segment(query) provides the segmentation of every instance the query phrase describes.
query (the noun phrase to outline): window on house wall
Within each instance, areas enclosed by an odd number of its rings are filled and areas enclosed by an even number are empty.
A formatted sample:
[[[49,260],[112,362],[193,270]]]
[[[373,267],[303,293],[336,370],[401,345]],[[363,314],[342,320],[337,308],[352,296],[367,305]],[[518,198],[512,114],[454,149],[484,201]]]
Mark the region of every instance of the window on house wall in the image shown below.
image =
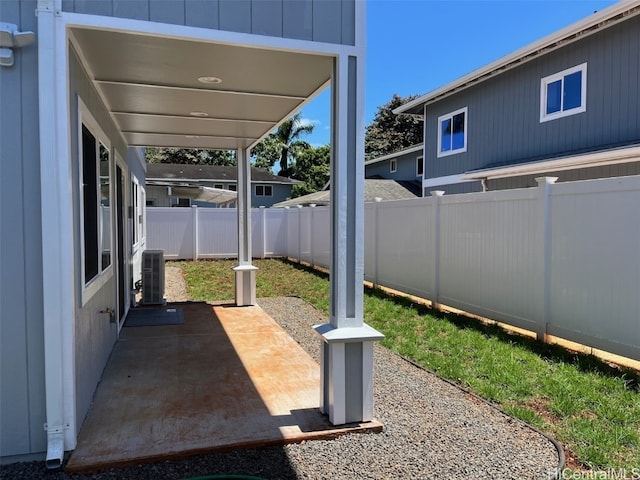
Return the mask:
[[[174,201],[173,206],[176,207],[190,207],[191,205],[191,199],[189,198],[185,198],[179,197],[181,198],[175,198]]]
[[[468,108],[466,107],[442,116],[438,117],[438,157],[440,157],[465,152],[467,149],[467,126]]]
[[[390,162],[390,173],[393,173],[397,171],[397,159],[391,159]]]
[[[421,156],[416,159],[416,176],[422,176],[424,172],[424,160],[422,156]]]
[[[214,188],[219,189],[224,189],[224,185],[222,184],[214,184]]]
[[[228,186],[228,190],[233,191],[237,191],[237,185],[235,184],[229,184]]]
[[[111,186],[112,182],[111,167],[112,163],[109,148],[101,138],[106,138],[98,128],[95,122],[85,109],[81,109],[81,155],[82,205],[83,276],[85,286],[105,272],[111,264],[112,223],[111,218]]]
[[[146,206],[149,207],[155,207],[156,203],[156,199],[147,199],[146,202]]]
[[[555,74],[542,78],[541,83],[540,122],[543,122],[579,113],[586,111],[586,90],[587,64],[584,63]]]
[[[270,185],[256,185],[255,190],[256,197],[257,196],[272,196],[272,186]]]

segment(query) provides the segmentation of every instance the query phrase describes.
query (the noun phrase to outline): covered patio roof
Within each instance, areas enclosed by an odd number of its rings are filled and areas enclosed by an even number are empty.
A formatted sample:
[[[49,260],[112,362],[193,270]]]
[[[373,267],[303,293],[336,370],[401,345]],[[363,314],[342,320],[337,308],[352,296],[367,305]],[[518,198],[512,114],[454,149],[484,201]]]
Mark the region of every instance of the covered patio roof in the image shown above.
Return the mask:
[[[129,146],[147,146],[222,149],[245,149],[251,147],[328,85],[332,76],[333,56],[262,48],[117,31],[72,27],[69,34],[92,75],[92,80]]]

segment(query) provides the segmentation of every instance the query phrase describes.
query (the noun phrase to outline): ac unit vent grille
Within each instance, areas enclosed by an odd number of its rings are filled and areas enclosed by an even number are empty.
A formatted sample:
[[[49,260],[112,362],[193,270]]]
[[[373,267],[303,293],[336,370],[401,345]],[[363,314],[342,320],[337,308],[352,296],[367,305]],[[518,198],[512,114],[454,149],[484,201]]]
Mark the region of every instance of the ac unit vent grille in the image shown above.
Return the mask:
[[[165,275],[164,252],[161,250],[145,250],[142,255],[142,304],[164,304],[164,289]]]

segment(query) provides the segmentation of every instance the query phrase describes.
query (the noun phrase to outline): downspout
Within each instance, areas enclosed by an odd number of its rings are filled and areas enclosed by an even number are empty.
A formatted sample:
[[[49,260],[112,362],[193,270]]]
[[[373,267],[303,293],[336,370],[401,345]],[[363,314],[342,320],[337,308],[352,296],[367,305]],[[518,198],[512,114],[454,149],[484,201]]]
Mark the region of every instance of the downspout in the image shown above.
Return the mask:
[[[38,20],[38,58],[41,200],[43,264],[43,306],[46,414],[47,422],[44,426],[47,433],[46,468],[51,469],[61,468],[64,460],[65,436],[70,427],[65,410],[65,377],[70,372],[65,372],[66,360],[64,319],[71,315],[68,295],[72,294],[62,278],[63,262],[69,260],[64,248],[63,235],[69,225],[60,206],[65,202],[61,197],[62,187],[60,177],[67,170],[58,171],[57,163],[59,143],[63,141],[58,130],[58,123],[69,121],[61,117],[65,113],[58,111],[59,66],[56,66],[57,17],[61,9],[61,0],[38,0],[37,12]]]

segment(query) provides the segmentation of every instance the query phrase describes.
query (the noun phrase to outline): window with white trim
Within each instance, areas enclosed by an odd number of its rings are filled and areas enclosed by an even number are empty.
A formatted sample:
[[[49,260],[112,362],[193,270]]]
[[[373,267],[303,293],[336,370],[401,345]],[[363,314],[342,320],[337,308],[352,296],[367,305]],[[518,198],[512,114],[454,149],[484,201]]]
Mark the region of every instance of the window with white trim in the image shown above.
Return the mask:
[[[586,96],[587,62],[541,79],[540,122],[544,122],[580,113],[586,111]]]
[[[81,200],[82,262],[83,282],[86,287],[108,270],[112,262],[112,210],[111,206],[112,166],[112,161],[108,142],[104,134],[83,104],[80,101],[80,175],[82,196]]]
[[[228,186],[228,190],[233,191],[237,191],[237,185],[235,184],[229,184]]]
[[[459,153],[466,152],[467,148],[467,128],[468,106],[442,116],[438,117],[438,140],[437,144],[438,150],[437,156],[441,157]]]
[[[397,170],[397,159],[390,159],[390,173],[395,173]]]
[[[272,186],[270,185],[256,185],[255,188],[255,192],[256,196],[260,197],[263,196],[268,196],[268,197],[272,196]]]
[[[217,183],[213,185],[214,188],[219,189],[224,189],[224,185],[219,183]]]
[[[416,176],[422,176],[424,172],[424,160],[423,156],[421,156],[416,158]]]

